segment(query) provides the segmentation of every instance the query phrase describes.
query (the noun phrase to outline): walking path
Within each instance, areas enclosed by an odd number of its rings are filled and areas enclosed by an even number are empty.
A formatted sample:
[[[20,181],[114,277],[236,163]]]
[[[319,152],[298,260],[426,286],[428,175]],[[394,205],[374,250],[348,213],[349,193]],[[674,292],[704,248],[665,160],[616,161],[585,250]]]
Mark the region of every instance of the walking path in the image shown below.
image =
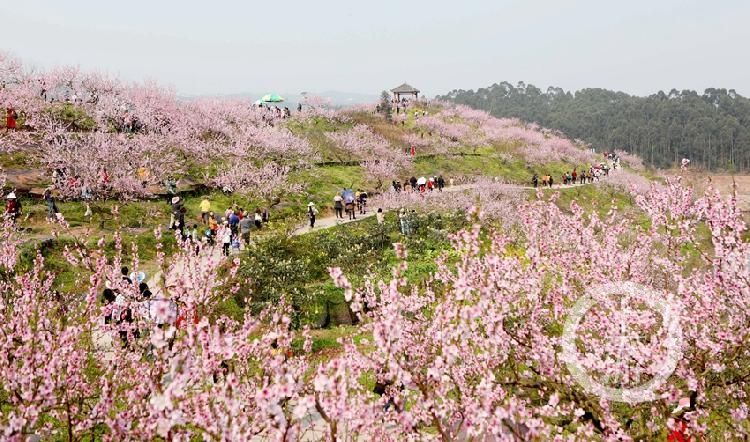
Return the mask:
[[[294,235],[300,235],[341,225],[359,221],[374,216],[377,209],[375,208],[364,214],[358,214],[356,219],[351,219],[346,218],[342,219],[337,219],[335,215],[322,218],[316,218],[315,228],[310,228],[307,223],[299,227],[291,233]],[[475,187],[469,184],[446,187],[443,192],[455,192],[469,189]]]
[[[371,217],[375,215],[377,208],[370,206],[368,213],[363,215],[357,215],[357,218],[352,220],[348,219],[337,219],[335,215],[329,216],[322,218],[316,218],[315,228],[310,228],[308,223],[302,225],[293,231],[292,235],[300,235],[341,225],[359,221]],[[444,193],[458,192],[475,188],[475,184],[463,184],[444,188]],[[567,185],[565,184],[554,185],[553,189],[563,189],[587,185],[593,183],[576,183]],[[526,190],[534,190],[536,187],[511,184],[506,185],[509,189]],[[540,185],[539,188],[542,189],[546,188]],[[384,210],[385,214],[389,210]]]

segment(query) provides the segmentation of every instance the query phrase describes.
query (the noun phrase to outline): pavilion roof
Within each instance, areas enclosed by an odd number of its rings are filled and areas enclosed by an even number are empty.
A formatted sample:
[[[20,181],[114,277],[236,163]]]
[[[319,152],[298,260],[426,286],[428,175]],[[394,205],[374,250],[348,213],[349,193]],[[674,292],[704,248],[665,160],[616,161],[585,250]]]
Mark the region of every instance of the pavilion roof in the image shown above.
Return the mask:
[[[400,93],[404,94],[419,93],[420,91],[412,86],[406,83],[403,83],[403,84],[391,90],[392,93]]]

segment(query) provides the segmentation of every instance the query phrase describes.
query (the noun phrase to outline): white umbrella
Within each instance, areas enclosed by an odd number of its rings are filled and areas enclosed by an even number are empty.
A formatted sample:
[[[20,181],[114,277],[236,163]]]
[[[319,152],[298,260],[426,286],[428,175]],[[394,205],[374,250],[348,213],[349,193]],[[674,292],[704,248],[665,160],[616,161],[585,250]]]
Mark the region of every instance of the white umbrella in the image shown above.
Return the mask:
[[[427,179],[425,177],[421,177],[417,180],[417,184],[420,185],[425,185],[427,183]]]

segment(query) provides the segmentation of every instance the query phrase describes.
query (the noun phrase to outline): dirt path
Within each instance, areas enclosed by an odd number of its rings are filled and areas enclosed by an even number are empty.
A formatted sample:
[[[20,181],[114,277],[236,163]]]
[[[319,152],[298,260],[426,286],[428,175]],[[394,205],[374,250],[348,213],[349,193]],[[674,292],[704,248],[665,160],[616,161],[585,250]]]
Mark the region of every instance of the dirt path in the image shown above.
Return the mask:
[[[374,216],[376,212],[377,208],[369,207],[367,214],[362,215],[358,214],[356,219],[350,220],[346,217],[343,219],[337,219],[335,215],[316,219],[315,228],[310,228],[308,222],[294,230],[292,234],[296,236],[330,228],[337,226],[359,221]],[[463,184],[444,188],[444,192],[449,193],[473,189],[475,186],[472,184]],[[562,184],[554,185],[553,189],[564,189],[588,185],[594,183],[588,183],[584,184],[576,183],[577,184],[566,185]],[[512,184],[508,184],[508,189],[529,190],[534,190],[534,186],[525,186]],[[389,211],[385,209],[384,213]]]

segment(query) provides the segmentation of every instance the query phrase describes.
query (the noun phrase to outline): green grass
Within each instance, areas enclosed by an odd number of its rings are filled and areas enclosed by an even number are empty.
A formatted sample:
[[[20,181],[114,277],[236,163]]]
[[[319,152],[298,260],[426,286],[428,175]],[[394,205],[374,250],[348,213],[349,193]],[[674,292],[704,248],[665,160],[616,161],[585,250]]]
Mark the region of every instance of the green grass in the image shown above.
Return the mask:
[[[7,169],[24,169],[38,167],[40,167],[28,153],[20,152],[2,152],[0,155],[0,167]]]
[[[352,188],[356,190],[360,188],[369,189],[363,170],[360,166],[339,166],[337,165],[314,168],[295,172],[292,176],[290,182],[295,183],[302,184],[306,190],[300,195],[289,195],[294,203],[299,207],[299,210],[304,210],[304,205],[309,201],[315,201],[320,210],[332,205],[332,200],[336,193],[341,192],[343,188]]]
[[[96,128],[96,122],[81,108],[71,103],[58,103],[48,107],[47,112],[54,118],[66,125],[69,129],[73,130],[90,131]]]

